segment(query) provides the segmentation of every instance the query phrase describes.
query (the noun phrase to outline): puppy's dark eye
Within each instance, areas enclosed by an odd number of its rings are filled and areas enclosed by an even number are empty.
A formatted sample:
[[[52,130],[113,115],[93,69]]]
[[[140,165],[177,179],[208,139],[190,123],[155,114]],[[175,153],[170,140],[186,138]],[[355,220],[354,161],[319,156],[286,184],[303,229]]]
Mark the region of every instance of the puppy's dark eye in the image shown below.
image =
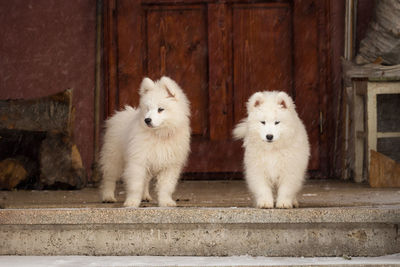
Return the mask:
[[[261,124],[265,125],[265,121],[261,121]]]
[[[158,113],[160,113],[165,110],[162,108],[158,108]]]
[[[281,121],[275,121],[275,125],[278,125],[280,122]]]

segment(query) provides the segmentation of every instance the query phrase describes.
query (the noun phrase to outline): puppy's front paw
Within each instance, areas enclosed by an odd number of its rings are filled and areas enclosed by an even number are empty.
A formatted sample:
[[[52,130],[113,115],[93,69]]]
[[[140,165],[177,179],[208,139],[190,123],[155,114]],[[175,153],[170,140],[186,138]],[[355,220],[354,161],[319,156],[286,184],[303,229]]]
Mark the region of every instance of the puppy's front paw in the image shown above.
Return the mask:
[[[162,207],[176,207],[176,202],[170,198],[166,198],[164,199],[160,199],[159,202],[159,206]]]
[[[152,196],[151,198],[150,194],[144,194],[142,198],[142,201],[147,202],[153,201],[152,200]]]
[[[116,199],[113,192],[103,192],[102,197],[102,202],[107,203],[112,203],[116,202]]]
[[[123,207],[130,207],[135,208],[139,207],[140,203],[140,199],[139,201],[135,199],[127,198],[129,199],[126,199],[123,205],[125,206]]]
[[[296,198],[293,202],[293,207],[298,208],[299,206],[299,204]]]
[[[295,204],[290,200],[278,200],[276,204],[276,207],[279,208],[284,209],[288,209],[293,208],[293,204]]]
[[[268,209],[273,208],[273,202],[272,200],[264,199],[258,199],[256,203],[256,207],[259,208]]]

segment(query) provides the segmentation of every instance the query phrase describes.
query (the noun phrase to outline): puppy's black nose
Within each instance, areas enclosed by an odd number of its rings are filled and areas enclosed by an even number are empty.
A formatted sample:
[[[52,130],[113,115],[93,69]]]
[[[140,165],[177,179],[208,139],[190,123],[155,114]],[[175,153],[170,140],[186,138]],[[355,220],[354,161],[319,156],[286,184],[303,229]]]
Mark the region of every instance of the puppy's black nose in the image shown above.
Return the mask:
[[[152,118],[145,118],[145,120],[144,120],[147,125],[150,125],[152,120],[150,119]]]
[[[268,135],[267,133],[266,138],[268,141],[272,141],[273,137],[273,135],[269,134]]]

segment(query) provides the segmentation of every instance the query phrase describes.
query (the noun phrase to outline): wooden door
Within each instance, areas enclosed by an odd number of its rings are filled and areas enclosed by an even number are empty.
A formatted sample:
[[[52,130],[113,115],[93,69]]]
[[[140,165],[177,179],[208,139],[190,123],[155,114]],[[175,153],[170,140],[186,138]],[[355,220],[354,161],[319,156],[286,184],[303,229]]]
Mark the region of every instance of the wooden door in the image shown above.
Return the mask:
[[[144,75],[156,80],[164,74],[177,81],[185,91],[191,103],[192,150],[186,172],[238,172],[242,170],[242,155],[241,143],[232,141],[231,134],[233,126],[246,116],[245,104],[249,96],[256,91],[269,90],[284,90],[295,98],[298,112],[306,125],[312,147],[312,154],[309,170],[320,170],[323,147],[320,131],[321,93],[324,93],[324,63],[322,35],[325,1],[309,0],[287,1],[239,1],[226,2],[207,0],[112,0],[105,7],[106,94],[109,115],[116,109],[126,104],[137,105],[139,98],[137,90]]]

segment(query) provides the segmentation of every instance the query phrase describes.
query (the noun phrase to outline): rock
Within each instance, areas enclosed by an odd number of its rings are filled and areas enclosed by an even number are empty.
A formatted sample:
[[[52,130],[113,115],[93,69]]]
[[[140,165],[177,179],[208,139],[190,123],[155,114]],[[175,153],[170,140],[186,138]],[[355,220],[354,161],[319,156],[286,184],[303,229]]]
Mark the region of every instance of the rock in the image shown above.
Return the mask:
[[[66,90],[64,91],[50,96],[33,99],[0,100],[0,129],[17,130],[44,132],[62,132],[70,134],[72,128],[74,117],[72,106],[72,90]]]
[[[0,160],[9,159],[0,168],[3,189],[11,189],[17,186],[21,188],[38,189],[46,188],[57,189],[79,189],[86,185],[87,177],[78,148],[74,143],[72,134],[74,115],[72,104],[72,90],[66,90],[55,95],[34,99],[0,100]],[[24,160],[17,162],[20,158]]]
[[[81,189],[86,185],[87,181],[86,171],[83,166],[80,154],[75,144],[74,145],[69,136],[62,134],[49,134],[43,142],[40,149],[40,183],[42,187],[53,189]]]
[[[0,189],[5,189],[9,190],[15,188],[18,184],[27,179],[28,175],[28,173],[23,164],[19,162],[19,161],[15,159],[10,158],[4,160],[0,162]]]

